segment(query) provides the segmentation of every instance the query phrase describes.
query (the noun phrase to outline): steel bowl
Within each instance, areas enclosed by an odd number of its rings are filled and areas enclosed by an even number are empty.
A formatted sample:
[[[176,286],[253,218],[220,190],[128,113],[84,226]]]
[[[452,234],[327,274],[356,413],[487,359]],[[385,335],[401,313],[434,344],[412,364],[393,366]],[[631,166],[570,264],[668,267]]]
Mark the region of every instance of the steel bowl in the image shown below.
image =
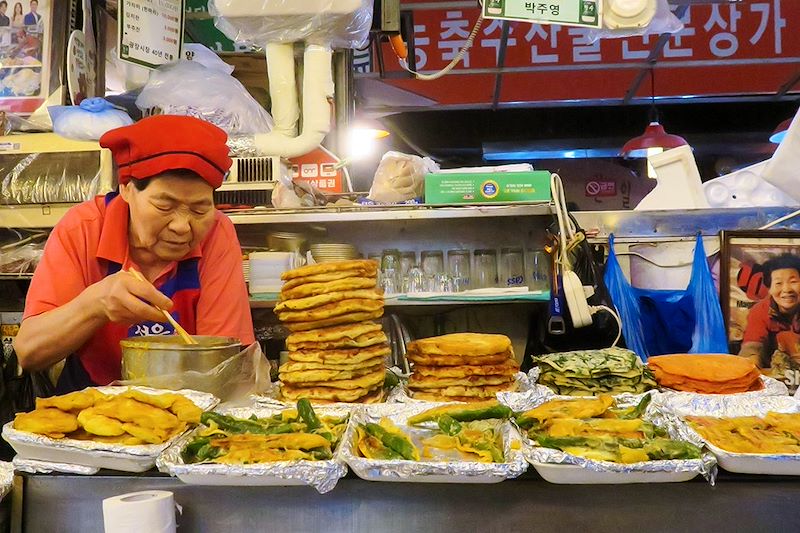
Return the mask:
[[[238,339],[230,337],[206,336],[192,336],[199,344],[186,344],[180,336],[151,336],[131,337],[120,341],[122,352],[122,367],[121,374],[123,380],[139,380],[159,376],[177,374],[188,371],[207,372],[241,351],[241,344]]]

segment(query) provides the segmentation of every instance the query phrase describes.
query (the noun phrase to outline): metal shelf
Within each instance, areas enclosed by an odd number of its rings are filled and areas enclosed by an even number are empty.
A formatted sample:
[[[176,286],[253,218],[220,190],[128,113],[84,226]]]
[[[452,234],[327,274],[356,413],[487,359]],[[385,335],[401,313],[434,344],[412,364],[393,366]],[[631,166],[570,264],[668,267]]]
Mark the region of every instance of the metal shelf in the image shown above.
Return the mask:
[[[78,204],[70,203],[64,203],[60,204],[26,205],[15,206],[9,205],[0,206],[0,227],[23,228],[52,228],[65,214],[70,208]]]
[[[0,280],[29,280],[33,278],[33,273],[21,273],[23,274],[15,273],[0,273]]]
[[[505,299],[501,298],[476,301],[474,300],[468,301],[455,299],[451,300],[438,299],[402,300],[395,298],[387,298],[385,301],[385,308],[404,307],[437,306],[465,306],[486,305],[509,304],[527,304],[547,302],[549,299],[549,295],[542,295],[541,298],[531,299]],[[277,300],[257,299],[250,298],[250,307],[254,309],[272,309],[275,305]]]
[[[550,204],[538,203],[536,204],[519,204],[464,206],[432,206],[420,205],[416,206],[342,207],[327,207],[296,209],[272,209],[268,208],[228,213],[234,224],[272,224],[376,221],[410,220],[455,219],[524,216],[536,216],[551,215]]]
[[[620,243],[628,241],[634,242],[645,241],[649,242],[693,239],[699,231],[705,236],[715,236],[722,230],[755,229],[794,211],[796,207],[764,207],[760,208],[725,208],[681,210],[627,211],[577,211],[572,213],[583,229],[593,234],[589,239],[599,243],[605,241],[612,232]],[[800,217],[786,221],[775,229],[800,229]]]

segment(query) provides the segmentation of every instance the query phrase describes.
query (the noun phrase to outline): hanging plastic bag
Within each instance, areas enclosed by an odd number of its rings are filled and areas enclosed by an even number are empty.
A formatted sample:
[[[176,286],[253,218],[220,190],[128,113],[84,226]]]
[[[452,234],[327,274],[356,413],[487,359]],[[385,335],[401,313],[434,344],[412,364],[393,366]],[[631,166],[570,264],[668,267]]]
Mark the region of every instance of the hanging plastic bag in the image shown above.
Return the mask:
[[[627,346],[645,360],[650,355],[673,353],[728,353],[726,334],[718,296],[707,261],[701,235],[697,235],[691,277],[686,290],[659,290],[635,288],[625,278],[614,251],[614,238],[612,234],[609,238],[609,251],[604,279],[614,305],[622,319],[624,336]]]
[[[683,30],[684,26],[683,22],[672,13],[668,0],[655,0],[653,11],[644,10],[641,14],[643,25],[637,27],[636,20],[626,18],[625,14],[630,6],[620,1],[621,15],[612,9],[607,8],[603,15],[603,27],[598,29],[591,29],[585,30],[589,44],[594,43],[600,39],[615,38],[623,38],[650,35],[672,34]],[[648,22],[647,19],[648,13],[651,18]]]
[[[77,140],[99,140],[102,135],[111,130],[116,128],[133,124],[131,117],[124,111],[118,109],[103,98],[96,97],[83,99],[78,106],[52,106],[48,108],[53,124],[53,131],[64,137]]]
[[[238,80],[226,72],[213,68],[209,68],[196,61],[179,60],[162,66],[151,72],[149,80],[137,98],[136,105],[145,115],[154,114],[187,115],[202,119],[219,127],[230,135],[241,135],[271,132],[273,123],[270,115],[247,91]]]
[[[383,155],[374,176],[373,182],[368,197],[371,200],[382,203],[398,203],[420,197],[424,194],[424,179],[426,174],[439,171],[439,167],[432,159],[391,151]]]

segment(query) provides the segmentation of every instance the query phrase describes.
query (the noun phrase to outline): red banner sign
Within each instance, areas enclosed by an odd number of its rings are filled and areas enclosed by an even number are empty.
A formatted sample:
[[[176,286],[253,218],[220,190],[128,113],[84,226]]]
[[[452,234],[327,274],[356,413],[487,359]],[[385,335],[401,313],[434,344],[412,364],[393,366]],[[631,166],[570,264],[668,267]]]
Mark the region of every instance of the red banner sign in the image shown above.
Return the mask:
[[[671,96],[775,93],[800,67],[800,7],[797,0],[764,0],[729,4],[695,5],[688,8],[682,18],[684,29],[671,36],[658,59],[656,71],[656,96]],[[622,98],[649,55],[659,36],[654,35],[592,41],[593,29],[510,22],[500,102],[570,100]],[[393,78],[390,83],[445,104],[490,103],[494,93],[496,73],[484,70],[497,67],[502,35],[502,21],[485,20],[471,48],[452,74],[433,82]],[[464,44],[479,14],[478,7],[471,9],[432,10],[418,9],[413,11],[417,70],[429,72],[439,70],[449,63]],[[390,48],[384,45],[383,52],[387,71],[402,71]],[[649,82],[641,86],[638,96],[650,96]]]

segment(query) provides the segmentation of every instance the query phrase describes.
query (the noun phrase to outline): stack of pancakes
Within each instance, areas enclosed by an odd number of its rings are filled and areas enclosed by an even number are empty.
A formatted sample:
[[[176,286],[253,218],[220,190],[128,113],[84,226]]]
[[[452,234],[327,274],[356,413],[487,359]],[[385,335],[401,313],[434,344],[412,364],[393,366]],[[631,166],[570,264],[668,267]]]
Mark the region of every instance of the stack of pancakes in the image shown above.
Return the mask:
[[[648,365],[653,372],[656,380],[660,386],[676,390],[709,394],[731,394],[759,390],[763,388],[760,374],[756,366],[751,360],[739,356],[712,354],[677,354],[652,357],[648,360]]]
[[[417,340],[409,343],[407,356],[414,366],[408,384],[413,398],[432,401],[481,401],[494,397],[497,392],[512,390],[514,386],[513,376],[520,368],[514,357],[510,339],[504,335],[469,333],[458,333]]]
[[[279,368],[282,396],[287,400],[293,401],[305,397],[317,403],[340,402],[373,402],[381,399],[385,371],[384,358],[391,353],[386,336],[380,324],[373,321],[383,316],[384,301],[382,291],[377,288],[377,262],[369,260],[351,260],[314,264],[282,273],[284,283],[275,312],[278,317],[291,332],[286,341],[289,361]]]

